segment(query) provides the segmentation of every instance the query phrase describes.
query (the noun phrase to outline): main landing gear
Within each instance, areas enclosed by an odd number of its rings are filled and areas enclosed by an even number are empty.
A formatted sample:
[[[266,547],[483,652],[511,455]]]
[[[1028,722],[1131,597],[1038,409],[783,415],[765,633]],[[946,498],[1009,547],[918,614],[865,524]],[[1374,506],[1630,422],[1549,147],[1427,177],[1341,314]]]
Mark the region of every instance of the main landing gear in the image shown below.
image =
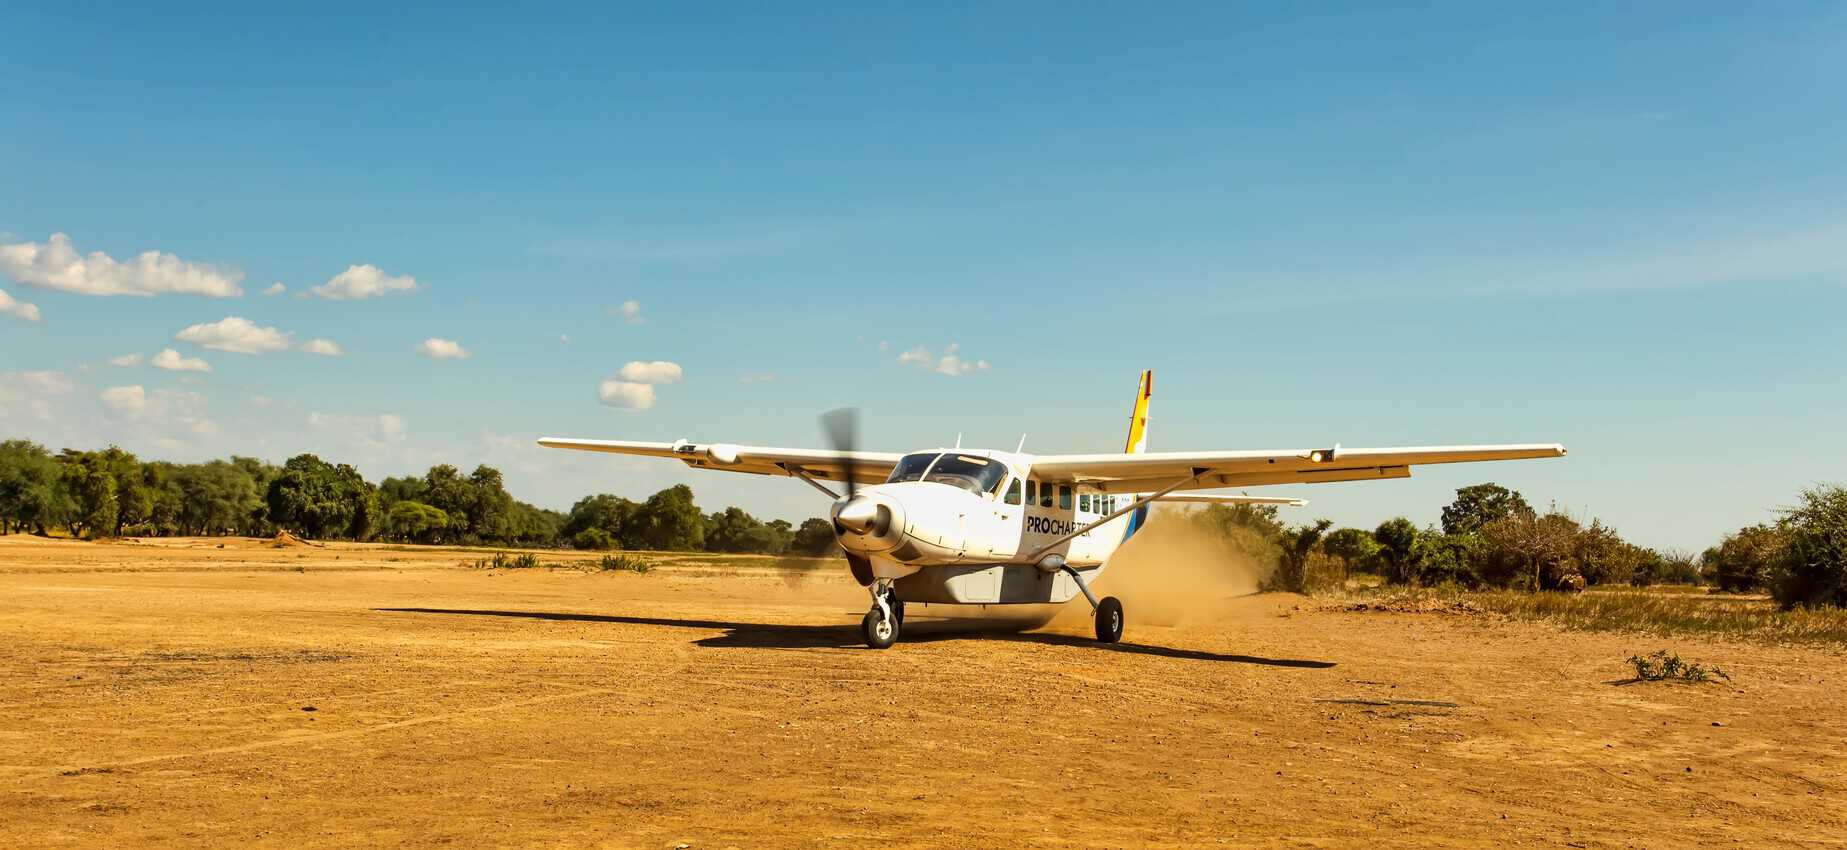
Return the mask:
[[[879,579],[869,588],[874,602],[862,621],[862,634],[868,647],[876,649],[887,649],[897,641],[904,616],[904,602],[896,598],[890,579]]]
[[[1120,641],[1124,628],[1123,604],[1115,597],[1105,597],[1099,601],[1078,571],[1067,565],[1062,568],[1076,583],[1093,608],[1096,638],[1100,643],[1111,644]]]

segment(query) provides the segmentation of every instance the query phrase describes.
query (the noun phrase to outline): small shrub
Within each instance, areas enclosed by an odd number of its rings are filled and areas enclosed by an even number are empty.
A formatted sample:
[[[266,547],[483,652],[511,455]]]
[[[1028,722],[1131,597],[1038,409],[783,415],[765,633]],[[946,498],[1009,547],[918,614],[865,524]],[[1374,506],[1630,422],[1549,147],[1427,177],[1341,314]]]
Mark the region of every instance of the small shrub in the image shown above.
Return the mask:
[[[600,570],[607,571],[625,571],[640,574],[644,574],[651,570],[651,565],[640,558],[625,554],[605,555],[597,562]]]
[[[1633,655],[1627,661],[1635,668],[1635,681],[1673,681],[1693,683],[1702,683],[1716,679],[1722,679],[1729,683],[1731,678],[1716,666],[1709,667],[1696,663],[1683,661],[1676,655],[1663,650],[1658,650],[1645,657]]]
[[[535,568],[541,565],[537,556],[530,553],[521,553],[517,555],[510,555],[505,552],[497,552],[490,558],[478,560],[472,565],[478,569],[518,569]]]

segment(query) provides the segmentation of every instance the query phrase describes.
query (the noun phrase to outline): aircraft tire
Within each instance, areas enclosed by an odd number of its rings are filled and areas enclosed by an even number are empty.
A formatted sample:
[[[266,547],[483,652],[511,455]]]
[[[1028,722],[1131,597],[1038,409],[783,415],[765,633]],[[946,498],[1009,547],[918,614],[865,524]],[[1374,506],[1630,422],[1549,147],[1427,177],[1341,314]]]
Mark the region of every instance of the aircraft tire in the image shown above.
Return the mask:
[[[874,649],[883,649],[891,647],[896,641],[900,630],[900,621],[894,617],[886,628],[878,609],[867,611],[862,621],[862,635],[867,646]]]
[[[1095,614],[1095,627],[1097,640],[1108,645],[1120,641],[1124,627],[1123,606],[1116,597],[1105,597],[1099,604]]]

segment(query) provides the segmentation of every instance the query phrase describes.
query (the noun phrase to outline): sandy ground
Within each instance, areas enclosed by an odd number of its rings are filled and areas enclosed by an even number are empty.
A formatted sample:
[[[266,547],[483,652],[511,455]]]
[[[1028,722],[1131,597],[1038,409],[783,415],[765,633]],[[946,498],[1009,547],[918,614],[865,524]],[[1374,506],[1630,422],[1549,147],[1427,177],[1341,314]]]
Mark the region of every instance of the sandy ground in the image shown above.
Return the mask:
[[[80,544],[0,539],[0,846],[33,848],[114,846],[993,847],[1365,846],[1812,847],[1847,843],[1847,729],[1842,652],[1577,632],[1469,616],[1338,612],[1292,596],[1242,594],[1196,579],[1139,587],[1112,571],[1129,616],[1124,644],[1095,646],[1082,616],[1030,631],[1007,621],[948,618],[951,608],[913,608],[901,645],[883,652],[857,645],[864,595],[840,569],[804,576],[745,559],[663,567],[647,575],[462,569],[477,553],[349,547],[277,549],[247,542]],[[1617,684],[1630,654],[1665,647],[1725,667],[1736,685]]]

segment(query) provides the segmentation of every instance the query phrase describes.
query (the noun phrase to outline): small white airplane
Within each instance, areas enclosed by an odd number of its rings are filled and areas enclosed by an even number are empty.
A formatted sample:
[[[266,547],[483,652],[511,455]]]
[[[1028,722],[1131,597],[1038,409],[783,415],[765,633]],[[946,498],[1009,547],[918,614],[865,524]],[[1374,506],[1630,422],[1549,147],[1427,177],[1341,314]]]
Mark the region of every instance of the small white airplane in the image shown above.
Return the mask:
[[[1065,603],[1081,592],[1093,608],[1097,640],[1118,642],[1124,627],[1122,604],[1114,596],[1098,600],[1089,585],[1102,573],[1114,551],[1144,525],[1150,503],[1169,502],[1304,505],[1295,498],[1180,493],[1184,491],[1280,484],[1409,478],[1412,465],[1559,457],[1567,451],[1557,443],[1399,448],[1146,452],[1151,371],[1141,375],[1124,453],[1048,455],[951,447],[899,454],[855,451],[853,412],[841,409],[822,417],[835,445],[834,451],[678,441],[670,443],[547,438],[537,441],[544,447],[671,458],[695,468],[799,478],[834,499],[830,515],[853,577],[872,594],[872,606],[861,622],[867,646],[886,649],[898,639],[906,601],[983,605]],[[843,481],[844,494],[828,488],[820,480]]]

